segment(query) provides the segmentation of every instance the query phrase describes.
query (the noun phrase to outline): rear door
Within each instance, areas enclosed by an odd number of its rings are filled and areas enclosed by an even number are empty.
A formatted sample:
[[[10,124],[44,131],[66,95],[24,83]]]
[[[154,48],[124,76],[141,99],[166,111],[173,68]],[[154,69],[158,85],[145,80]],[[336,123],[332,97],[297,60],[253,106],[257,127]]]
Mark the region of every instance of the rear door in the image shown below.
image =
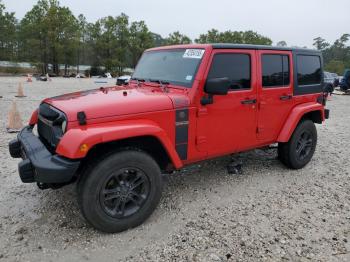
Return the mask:
[[[259,96],[258,111],[258,120],[257,139],[263,143],[270,143],[275,142],[282,127],[293,105],[293,59],[291,51],[259,50],[258,52],[258,92]]]

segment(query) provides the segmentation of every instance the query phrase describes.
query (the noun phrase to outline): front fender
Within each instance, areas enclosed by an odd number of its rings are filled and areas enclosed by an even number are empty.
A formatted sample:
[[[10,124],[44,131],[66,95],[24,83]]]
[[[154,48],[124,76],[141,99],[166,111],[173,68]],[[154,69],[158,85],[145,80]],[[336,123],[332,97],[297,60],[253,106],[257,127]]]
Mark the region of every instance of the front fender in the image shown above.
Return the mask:
[[[322,121],[326,120],[325,119],[324,110],[324,106],[320,104],[312,102],[309,103],[301,104],[293,108],[280,133],[278,137],[277,143],[278,142],[288,142],[298,124],[303,116],[309,112],[318,111],[320,112]]]
[[[160,141],[167,152],[173,164],[177,169],[182,167],[183,164],[178,155],[173,144],[163,129],[154,122],[149,120],[129,120],[125,121],[122,121],[107,123],[96,124],[88,126],[80,126],[76,128],[69,129],[64,135],[57,146],[56,153],[62,156],[72,159],[84,158],[88,152],[88,150],[80,150],[82,145],[86,144],[89,150],[95,146],[95,145],[119,140],[133,137],[146,136],[152,136],[156,138]]]

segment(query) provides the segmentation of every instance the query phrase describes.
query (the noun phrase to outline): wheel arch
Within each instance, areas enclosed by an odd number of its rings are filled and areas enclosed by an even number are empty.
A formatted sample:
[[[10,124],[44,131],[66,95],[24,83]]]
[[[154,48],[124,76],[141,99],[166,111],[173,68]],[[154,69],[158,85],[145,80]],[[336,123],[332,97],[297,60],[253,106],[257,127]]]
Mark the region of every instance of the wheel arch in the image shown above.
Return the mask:
[[[309,103],[305,104],[299,105],[294,108],[293,109],[286,121],[278,137],[277,142],[288,142],[299,122],[305,119],[307,119],[311,120],[315,123],[320,124],[324,121],[325,118],[324,113],[324,109],[322,105],[321,104],[313,103]]]
[[[109,149],[113,147],[117,149],[123,147],[132,147],[141,149],[145,151],[152,151],[152,155],[157,155],[158,150],[166,155],[176,169],[182,168],[183,164],[179,157],[171,140],[171,139],[163,129],[153,121],[145,120],[130,120],[113,123],[94,125],[86,127],[82,127],[69,130],[67,132],[62,138],[59,143],[56,150],[56,154],[72,159],[85,159],[91,150],[100,150],[100,148]],[[82,146],[87,147],[82,150]]]
[[[158,138],[154,136],[148,135],[143,136],[139,136],[116,140],[98,144],[91,148],[82,162],[89,163],[97,159],[103,157],[112,153],[124,150],[138,150],[144,152],[148,154],[156,161],[159,166],[161,170],[166,170],[171,168],[170,164],[174,165],[171,157],[168,153],[164,146]]]

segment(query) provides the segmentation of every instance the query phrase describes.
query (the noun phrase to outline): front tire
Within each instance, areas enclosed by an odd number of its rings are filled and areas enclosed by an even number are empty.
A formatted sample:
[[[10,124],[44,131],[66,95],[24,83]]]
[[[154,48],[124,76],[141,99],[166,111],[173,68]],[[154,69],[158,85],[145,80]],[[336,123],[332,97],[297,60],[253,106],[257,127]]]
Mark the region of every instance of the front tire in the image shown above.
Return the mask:
[[[283,164],[290,168],[294,169],[298,169],[302,168],[309,163],[312,158],[316,148],[317,140],[317,131],[314,123],[310,120],[306,119],[301,121],[296,128],[293,134],[290,139],[287,143],[279,143],[278,150],[278,154],[279,158]]]
[[[102,231],[110,233],[120,232],[137,226],[144,222],[152,213],[155,209],[160,201],[162,189],[162,184],[160,168],[152,157],[143,152],[137,151],[129,150],[115,153],[110,155],[86,170],[78,184],[78,202],[82,212],[87,221],[94,227]]]

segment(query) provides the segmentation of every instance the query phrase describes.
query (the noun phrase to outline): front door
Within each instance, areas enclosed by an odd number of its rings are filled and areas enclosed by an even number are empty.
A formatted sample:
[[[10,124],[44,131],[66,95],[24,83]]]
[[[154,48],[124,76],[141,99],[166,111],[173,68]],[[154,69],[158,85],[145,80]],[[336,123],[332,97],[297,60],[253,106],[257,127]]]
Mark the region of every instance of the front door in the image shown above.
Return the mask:
[[[247,50],[214,50],[206,73],[207,79],[216,78],[228,77],[231,82],[231,86],[227,95],[215,95],[212,104],[204,105],[200,106],[198,110],[197,129],[197,135],[196,142],[198,150],[207,152],[209,156],[217,156],[229,153],[244,150],[253,147],[257,142],[256,136],[257,120],[257,100],[256,77],[256,70],[255,51]]]
[[[258,140],[263,144],[275,142],[292,108],[293,104],[293,80],[292,53],[289,51],[281,51],[263,50],[258,52],[259,61],[258,62],[258,75],[260,76],[258,79],[259,106],[258,121]]]

